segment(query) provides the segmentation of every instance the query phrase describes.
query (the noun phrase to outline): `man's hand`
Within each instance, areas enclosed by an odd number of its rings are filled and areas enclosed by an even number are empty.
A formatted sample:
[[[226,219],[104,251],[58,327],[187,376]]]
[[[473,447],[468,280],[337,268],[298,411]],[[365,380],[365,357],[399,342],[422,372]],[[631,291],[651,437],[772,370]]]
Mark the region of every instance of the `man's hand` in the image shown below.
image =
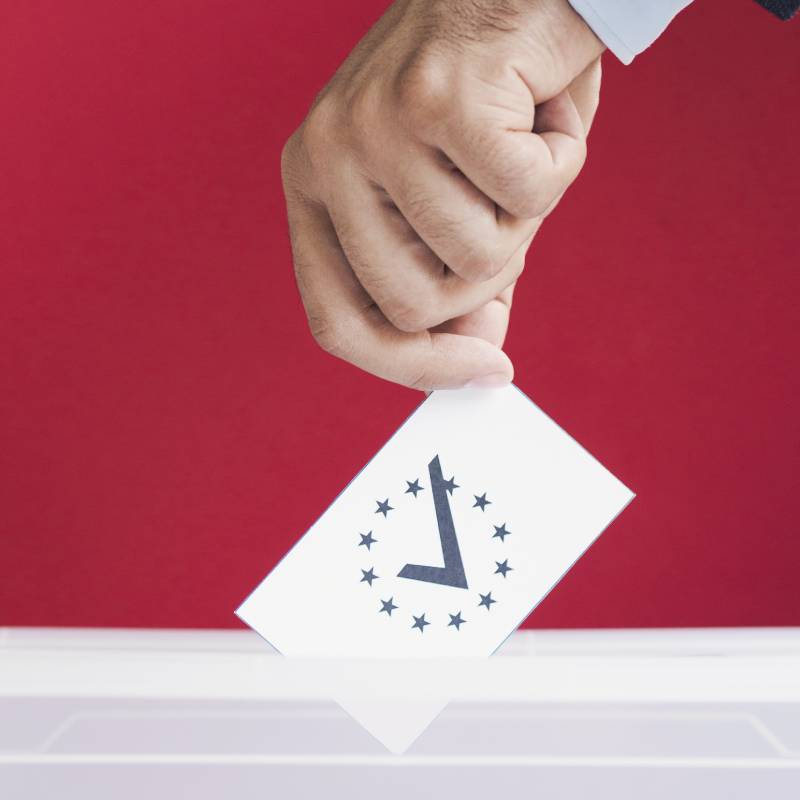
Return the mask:
[[[420,389],[502,385],[513,378],[513,366],[500,348],[505,337],[514,283],[523,269],[526,250],[542,220],[576,176],[585,160],[585,138],[598,103],[602,44],[565,0],[398,0],[355,49],[317,99],[306,120],[285,146],[282,165],[296,276],[313,335],[325,350],[381,377]]]

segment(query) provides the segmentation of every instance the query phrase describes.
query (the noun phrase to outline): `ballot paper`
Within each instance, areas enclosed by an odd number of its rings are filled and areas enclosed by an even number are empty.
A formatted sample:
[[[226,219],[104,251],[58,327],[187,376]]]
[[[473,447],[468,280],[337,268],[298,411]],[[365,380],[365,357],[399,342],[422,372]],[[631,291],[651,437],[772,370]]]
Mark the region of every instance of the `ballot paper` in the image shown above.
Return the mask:
[[[456,660],[489,657],[522,622],[633,497],[632,493],[514,385],[503,389],[440,391],[429,396],[355,477],[237,610],[238,616],[285,656],[362,665],[365,676],[331,691],[346,710],[394,752],[403,752],[450,700],[440,676],[459,673]],[[342,675],[359,673],[348,665]]]

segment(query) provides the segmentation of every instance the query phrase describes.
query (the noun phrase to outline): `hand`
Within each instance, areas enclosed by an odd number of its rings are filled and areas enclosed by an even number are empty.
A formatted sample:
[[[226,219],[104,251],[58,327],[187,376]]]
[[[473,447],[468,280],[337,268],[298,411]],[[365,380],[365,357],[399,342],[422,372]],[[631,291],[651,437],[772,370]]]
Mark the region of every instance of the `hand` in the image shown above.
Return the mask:
[[[358,45],[314,103],[309,115],[284,148],[282,167],[296,276],[312,332],[323,349],[383,378],[423,390],[508,383],[514,374],[511,362],[502,351],[515,281],[523,269],[526,250],[541,222],[579,172],[586,155],[585,139],[598,103],[602,44],[565,0],[398,0]]]

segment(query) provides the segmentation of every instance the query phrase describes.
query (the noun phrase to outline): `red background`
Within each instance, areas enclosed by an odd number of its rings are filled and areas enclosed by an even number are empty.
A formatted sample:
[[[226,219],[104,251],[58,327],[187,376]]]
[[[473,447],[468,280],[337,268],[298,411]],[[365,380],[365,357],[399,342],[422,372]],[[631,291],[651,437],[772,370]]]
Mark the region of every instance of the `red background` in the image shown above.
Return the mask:
[[[383,8],[382,2],[109,2],[29,2],[0,7],[0,625],[236,626],[233,609],[421,399],[418,394],[378,381],[318,352],[308,334],[292,278],[278,168],[279,149],[324,81]],[[607,56],[603,98],[584,173],[534,243],[517,295],[508,345],[520,386],[639,495],[528,622],[539,626],[800,625],[797,358],[800,23],[780,23],[748,0],[695,3],[654,47],[626,69]]]

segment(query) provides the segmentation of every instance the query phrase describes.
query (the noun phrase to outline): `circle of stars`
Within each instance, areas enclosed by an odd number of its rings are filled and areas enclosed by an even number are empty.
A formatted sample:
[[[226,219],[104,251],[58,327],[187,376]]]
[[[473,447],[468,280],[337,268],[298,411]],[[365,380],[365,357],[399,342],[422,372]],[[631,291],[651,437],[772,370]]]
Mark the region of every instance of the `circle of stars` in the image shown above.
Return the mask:
[[[426,617],[426,611],[418,616],[411,613],[412,624],[409,630],[418,630],[421,634],[425,634],[425,628],[432,624]],[[410,494],[416,500],[420,492],[425,491],[426,487],[421,485],[419,477],[412,480],[406,480],[404,495]],[[394,601],[393,596],[386,600],[380,599],[380,607],[377,613],[391,617],[400,607]],[[455,613],[448,614],[449,620],[445,627],[452,628],[457,632],[468,622],[460,610]],[[493,504],[485,492],[479,495],[474,493],[472,508],[485,512],[487,507]],[[385,520],[391,511],[397,510],[390,504],[390,497],[376,501],[375,514],[381,514]],[[365,547],[367,551],[371,551],[371,546],[379,542],[371,530],[366,533],[359,533],[360,540],[357,545],[358,548]],[[500,525],[493,525],[494,531],[490,538],[500,540],[500,544],[505,544],[505,538],[513,533],[507,527],[507,522]],[[485,594],[478,592],[479,599],[478,608],[484,607],[488,613],[497,601],[490,591]],[[496,568],[493,574],[507,578],[508,573],[514,570],[507,558],[502,561],[495,561]],[[359,582],[366,583],[371,587],[380,576],[376,575],[373,566],[368,569],[361,569],[362,575]],[[445,489],[451,498],[460,487],[452,477],[444,482]]]

